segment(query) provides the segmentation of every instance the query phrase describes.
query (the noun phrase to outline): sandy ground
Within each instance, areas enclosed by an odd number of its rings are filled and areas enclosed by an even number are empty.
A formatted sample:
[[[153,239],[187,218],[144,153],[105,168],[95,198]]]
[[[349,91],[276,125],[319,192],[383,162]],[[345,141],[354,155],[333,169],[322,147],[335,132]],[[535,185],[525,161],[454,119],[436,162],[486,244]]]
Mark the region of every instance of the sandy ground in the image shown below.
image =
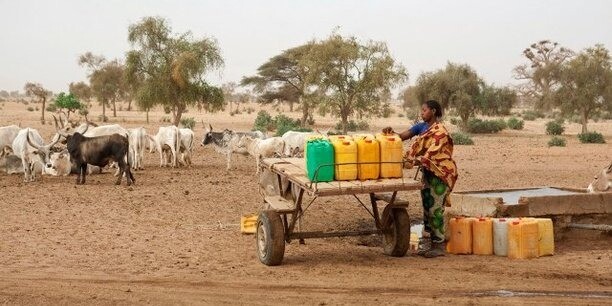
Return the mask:
[[[611,304],[612,300],[612,237],[585,231],[567,232],[557,244],[556,256],[521,261],[489,256],[451,256],[429,260],[413,256],[394,258],[384,256],[376,238],[337,238],[306,241],[306,246],[293,243],[287,246],[283,266],[265,267],[256,259],[254,236],[239,234],[238,222],[241,215],[258,211],[262,201],[257,192],[254,160],[241,156],[234,158],[233,169],[227,174],[224,159],[210,147],[196,147],[193,168],[158,168],[159,155],[147,153],[145,161],[146,170],[134,173],[138,184],[132,188],[112,185],[114,178],[108,173],[89,177],[86,186],[75,186],[73,177],[44,177],[36,182],[24,184],[21,176],[0,174],[0,304],[309,304],[404,304],[448,302],[466,304]],[[567,148],[547,148],[548,136],[543,134],[545,119],[527,123],[524,131],[505,131],[500,134],[474,137],[476,146],[456,146],[456,158],[461,172],[456,191],[533,186],[586,187],[595,173],[612,159],[612,121],[593,123],[590,128],[604,133],[608,142],[604,145],[583,145],[576,140],[579,125],[568,126]],[[370,222],[369,215],[349,198],[328,198],[310,209],[304,224],[307,229],[348,229],[363,226]],[[52,125],[41,126],[38,112],[27,112],[23,104],[3,103],[0,112],[0,125],[17,124],[38,128],[47,140],[53,133]],[[255,115],[204,114],[193,111],[185,116],[204,120],[220,128],[249,129]],[[152,113],[150,125],[144,124],[144,113],[122,112],[111,121],[130,127],[144,125],[152,134],[160,124],[161,113]],[[372,131],[389,124],[399,129],[408,125],[407,119],[396,117],[371,121]],[[401,196],[411,201],[409,212],[414,220],[421,216],[417,193],[406,193]],[[334,118],[315,118],[322,128],[332,125]],[[203,130],[200,123],[195,129],[199,143]]]

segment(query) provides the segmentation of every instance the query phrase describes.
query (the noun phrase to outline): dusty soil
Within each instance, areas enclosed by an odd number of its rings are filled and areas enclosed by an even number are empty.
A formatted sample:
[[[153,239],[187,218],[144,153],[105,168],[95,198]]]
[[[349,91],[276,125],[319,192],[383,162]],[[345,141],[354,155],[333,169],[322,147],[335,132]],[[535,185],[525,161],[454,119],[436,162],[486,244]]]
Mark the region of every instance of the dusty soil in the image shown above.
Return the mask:
[[[0,174],[0,304],[320,304],[404,304],[448,302],[466,304],[513,303],[610,304],[612,300],[612,237],[585,231],[568,232],[558,243],[555,256],[522,261],[490,256],[449,256],[429,260],[413,256],[394,258],[384,256],[376,239],[337,238],[306,241],[306,246],[293,243],[287,246],[284,264],[278,267],[265,267],[256,259],[254,236],[240,234],[238,224],[241,215],[258,211],[262,202],[256,187],[253,160],[243,156],[235,157],[232,171],[225,172],[225,160],[210,147],[196,147],[193,168],[158,168],[159,155],[146,153],[145,170],[134,173],[138,184],[131,188],[113,185],[112,173],[90,176],[85,186],[75,186],[75,177],[45,177],[33,183],[24,184],[21,176]],[[545,120],[527,122],[524,131],[505,131],[497,135],[475,136],[476,146],[456,146],[456,158],[461,172],[456,191],[467,190],[537,186],[586,187],[595,173],[612,159],[612,121],[595,123],[589,127],[605,134],[608,145],[583,145],[576,140],[577,124],[568,127],[567,148],[547,148],[548,136],[543,134]],[[304,224],[307,229],[348,229],[366,225],[370,216],[349,198],[331,198],[321,201],[309,210]],[[38,128],[47,140],[53,133],[52,125],[41,126],[38,112],[28,112],[25,105],[6,102],[0,111],[0,125],[17,124]],[[249,129],[255,115],[204,114],[193,111],[185,116],[205,120],[220,128]],[[154,134],[163,114],[151,113],[151,124],[144,124],[144,113],[122,111],[113,121],[128,127],[143,125]],[[390,123],[398,129],[408,125],[406,118],[394,118],[371,121],[372,131]],[[414,220],[421,216],[417,193],[406,193],[401,196],[411,201],[409,212]],[[330,126],[335,119],[316,117],[320,127]],[[201,139],[202,127],[196,126],[197,138]]]

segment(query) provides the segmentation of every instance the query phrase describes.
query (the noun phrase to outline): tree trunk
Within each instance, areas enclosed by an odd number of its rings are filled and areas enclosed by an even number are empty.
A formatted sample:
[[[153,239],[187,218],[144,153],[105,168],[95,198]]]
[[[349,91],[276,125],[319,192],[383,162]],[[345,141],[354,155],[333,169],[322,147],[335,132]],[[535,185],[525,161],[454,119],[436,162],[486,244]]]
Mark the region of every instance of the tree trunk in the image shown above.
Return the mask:
[[[582,112],[581,120],[582,130],[582,134],[589,132],[587,131],[588,117],[588,110],[587,112],[586,110]]]
[[[307,126],[307,122],[309,115],[309,107],[306,102],[303,101],[301,97],[300,96],[298,104],[299,102],[300,104],[302,109],[302,113],[301,122],[302,127],[306,127]]]
[[[113,108],[113,117],[117,117],[116,112],[116,103],[115,99],[112,100]]]
[[[290,112],[293,112],[294,108],[294,103],[293,101],[289,101]]]
[[[41,117],[41,121],[44,125],[45,121],[45,112],[46,98],[43,98],[42,100]]]
[[[468,131],[468,127],[469,115],[463,114],[460,115],[460,116],[462,123],[461,129],[466,132]]]
[[[146,123],[149,124],[149,109],[147,109],[146,112]]]
[[[106,115],[106,103],[104,100],[102,104],[103,109],[102,118],[102,122],[106,122],[107,120],[105,113]]]
[[[130,100],[132,99],[128,100],[128,106],[127,110],[130,111],[131,111],[131,104],[132,100]]]
[[[176,106],[176,110],[174,114],[174,117],[173,124],[178,127],[183,113],[186,107],[185,105],[181,104],[180,104]]]

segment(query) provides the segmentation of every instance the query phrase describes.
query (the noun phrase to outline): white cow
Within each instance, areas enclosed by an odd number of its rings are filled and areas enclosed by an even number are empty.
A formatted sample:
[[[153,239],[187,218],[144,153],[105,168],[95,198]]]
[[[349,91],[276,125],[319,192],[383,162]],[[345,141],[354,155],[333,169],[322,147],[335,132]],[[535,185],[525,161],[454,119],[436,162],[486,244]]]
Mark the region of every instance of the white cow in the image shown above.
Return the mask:
[[[8,174],[23,173],[23,164],[21,158],[15,155],[10,145],[5,145],[0,152],[0,169]]]
[[[51,167],[47,167],[43,168],[43,174],[54,176],[66,176],[70,174],[78,174],[80,170],[71,162],[70,155],[67,149],[57,152],[52,153],[50,157],[50,161]],[[87,165],[87,175],[98,174],[102,172],[100,167],[92,165]]]
[[[130,162],[132,169],[137,170],[144,170],[143,159],[145,147],[148,141],[146,130],[142,127],[137,127],[139,128],[128,129],[129,139],[128,137],[129,145],[129,154]]]
[[[34,170],[35,163],[39,163],[44,167],[50,167],[50,159],[51,149],[60,139],[59,135],[54,136],[54,138],[51,143],[45,145],[43,140],[38,131],[34,129],[27,128],[19,131],[17,136],[12,143],[12,148],[15,154],[21,158],[24,171],[24,182],[31,182],[35,180],[36,173]]]
[[[187,166],[191,166],[192,162],[191,157],[193,149],[193,144],[195,136],[194,132],[188,128],[179,129],[180,141],[180,145],[179,150],[180,156],[179,161],[183,164]]]
[[[242,144],[247,148],[247,152],[256,159],[256,173],[259,174],[260,170],[259,166],[261,158],[278,157],[282,156],[285,144],[281,137],[273,137],[265,139],[254,138],[247,136],[242,138]]]
[[[170,164],[171,167],[177,167],[178,159],[178,151],[180,148],[180,134],[179,130],[176,126],[170,125],[172,126],[160,127],[158,132],[155,136],[156,149],[160,155],[160,167],[164,167],[167,166],[167,161],[164,155],[164,151],[169,152],[166,154],[170,154],[171,159]]]
[[[317,129],[316,132],[304,132],[288,131],[281,136],[285,144],[285,148],[282,155],[289,157],[302,157],[305,149],[305,143],[309,136],[321,135],[326,137],[329,130],[324,133],[320,133]]]
[[[602,169],[600,173],[594,177],[594,180],[590,184],[587,189],[588,193],[607,192],[612,191],[612,162],[607,167]]]
[[[6,126],[0,127],[0,148],[4,148],[6,146],[11,146],[13,141],[21,129],[21,128],[16,125],[9,125],[11,126]]]

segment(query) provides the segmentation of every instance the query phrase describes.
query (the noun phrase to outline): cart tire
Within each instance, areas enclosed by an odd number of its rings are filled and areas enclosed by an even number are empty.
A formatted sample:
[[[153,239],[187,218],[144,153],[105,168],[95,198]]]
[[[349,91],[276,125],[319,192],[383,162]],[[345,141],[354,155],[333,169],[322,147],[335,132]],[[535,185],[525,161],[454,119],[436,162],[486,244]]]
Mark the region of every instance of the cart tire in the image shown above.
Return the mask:
[[[259,260],[264,264],[268,266],[275,266],[281,264],[284,256],[285,244],[284,231],[284,227],[279,214],[272,210],[264,210],[259,215],[257,223],[256,238],[256,247]]]
[[[393,208],[389,210],[389,215],[386,219],[386,224],[384,224],[383,239],[383,252],[387,255],[397,257],[403,257],[409,248],[410,234],[410,223],[409,216],[405,208]]]

